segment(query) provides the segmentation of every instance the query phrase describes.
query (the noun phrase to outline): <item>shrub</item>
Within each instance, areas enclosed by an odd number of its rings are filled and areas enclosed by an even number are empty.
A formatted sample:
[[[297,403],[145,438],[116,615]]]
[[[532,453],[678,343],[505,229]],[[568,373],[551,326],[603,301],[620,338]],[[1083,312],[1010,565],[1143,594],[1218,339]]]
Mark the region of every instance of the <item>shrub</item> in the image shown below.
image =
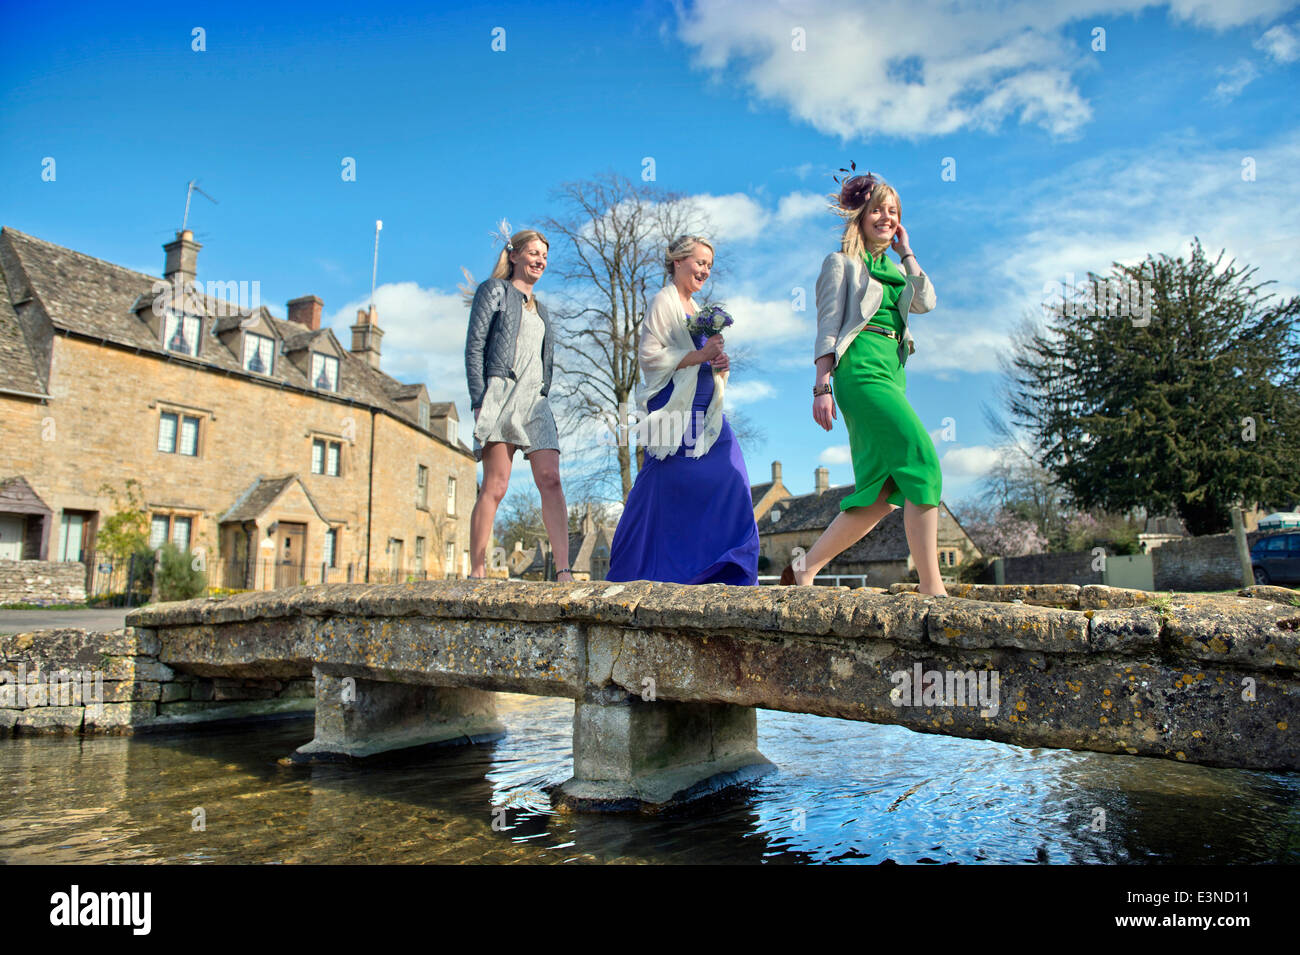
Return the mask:
[[[158,596],[161,601],[171,601],[191,599],[206,594],[207,590],[206,572],[194,569],[192,556],[188,551],[182,552],[175,544],[168,542],[159,549],[158,584]]]

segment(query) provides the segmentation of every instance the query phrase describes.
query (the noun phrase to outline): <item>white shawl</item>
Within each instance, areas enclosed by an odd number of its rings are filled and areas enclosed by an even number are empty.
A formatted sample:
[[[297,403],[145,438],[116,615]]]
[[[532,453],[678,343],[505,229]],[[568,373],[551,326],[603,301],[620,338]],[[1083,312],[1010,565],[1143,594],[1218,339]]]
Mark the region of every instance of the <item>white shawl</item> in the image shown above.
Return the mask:
[[[677,368],[683,358],[695,348],[686,324],[686,316],[676,287],[670,283],[654,297],[643,323],[638,355],[643,384],[638,390],[637,401],[640,420],[637,429],[641,443],[652,456],[663,459],[675,453],[687,432],[698,379],[699,365]],[[724,387],[729,374],[713,371],[714,392],[693,446],[687,447],[687,457],[701,457],[709,451],[721,431]],[[673,391],[667,402],[654,412],[648,412],[648,400],[664,388],[671,379]]]

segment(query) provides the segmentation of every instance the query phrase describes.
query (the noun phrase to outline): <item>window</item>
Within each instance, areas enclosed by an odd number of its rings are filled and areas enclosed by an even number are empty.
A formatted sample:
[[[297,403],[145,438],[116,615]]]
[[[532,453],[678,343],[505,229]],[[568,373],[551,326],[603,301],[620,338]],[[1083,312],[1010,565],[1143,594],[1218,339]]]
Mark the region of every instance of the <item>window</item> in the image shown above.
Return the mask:
[[[192,519],[188,517],[172,517],[172,524],[171,541],[182,551],[188,551],[190,546]]]
[[[163,346],[168,350],[193,356],[197,355],[201,321],[198,316],[187,314],[179,315],[171,309],[166,310],[163,325]]]
[[[252,333],[244,333],[244,344],[243,367],[247,370],[257,373],[267,375],[272,374],[274,353],[273,340],[269,337]]]
[[[312,451],[312,473],[333,476],[339,476],[341,472],[340,466],[341,454],[341,443],[318,438],[313,440]]]
[[[456,485],[456,479],[453,477],[449,477],[447,491],[447,515],[455,515]]]
[[[338,529],[332,529],[327,530],[324,540],[323,563],[329,567],[337,567],[337,549]]]
[[[420,399],[418,417],[420,427],[427,431],[430,424],[430,411],[428,402]]]
[[[82,557],[82,543],[84,523],[84,515],[64,513],[62,517],[59,546],[59,561],[80,561]]]
[[[428,485],[429,469],[422,465],[417,465],[417,487],[416,502],[418,506],[427,509],[428,505]]]
[[[160,416],[159,433],[157,450],[166,453],[178,453],[197,457],[200,418],[194,416],[184,415],[172,412],[162,412]]]
[[[450,443],[454,445],[457,443],[456,434],[456,422],[449,417],[447,420],[447,438]]]
[[[425,537],[417,537],[415,544],[415,570],[424,570],[425,542]]]
[[[444,567],[444,575],[449,577],[454,575],[455,571],[454,567],[455,561],[455,542],[449,542],[445,544]]]
[[[957,551],[953,549],[947,549],[938,551],[938,557],[940,566],[952,567],[956,566],[957,560]]]
[[[338,358],[313,352],[312,355],[310,380],[313,386],[321,390],[338,391]]]
[[[192,528],[193,518],[186,516],[159,515],[155,514],[151,519],[149,546],[154,549],[160,547],[169,540],[184,552],[189,549],[192,535]]]

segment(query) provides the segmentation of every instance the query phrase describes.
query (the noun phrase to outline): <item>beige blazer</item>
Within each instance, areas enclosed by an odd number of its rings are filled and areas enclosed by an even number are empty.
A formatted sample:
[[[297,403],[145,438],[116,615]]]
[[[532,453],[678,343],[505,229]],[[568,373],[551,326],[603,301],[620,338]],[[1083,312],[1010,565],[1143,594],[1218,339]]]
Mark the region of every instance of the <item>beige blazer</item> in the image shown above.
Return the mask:
[[[879,308],[883,300],[883,288],[880,282],[874,279],[860,257],[855,259],[839,251],[826,256],[816,284],[817,331],[814,361],[823,355],[833,354],[836,366],[853,340]],[[908,324],[908,313],[926,313],[936,306],[936,298],[932,284],[925,274],[909,275],[905,271],[906,282],[897,303],[903,326],[903,338],[898,347],[899,361],[905,365],[908,356],[916,350]]]

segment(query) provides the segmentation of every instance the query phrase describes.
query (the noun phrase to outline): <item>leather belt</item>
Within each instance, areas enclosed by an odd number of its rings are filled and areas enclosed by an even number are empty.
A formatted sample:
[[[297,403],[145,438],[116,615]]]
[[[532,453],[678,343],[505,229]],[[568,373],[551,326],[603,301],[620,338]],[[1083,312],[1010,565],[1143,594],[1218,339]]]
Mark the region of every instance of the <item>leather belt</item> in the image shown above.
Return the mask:
[[[870,330],[890,337],[897,341],[902,342],[902,336],[895,331],[871,324],[866,324],[862,327],[866,330]]]

